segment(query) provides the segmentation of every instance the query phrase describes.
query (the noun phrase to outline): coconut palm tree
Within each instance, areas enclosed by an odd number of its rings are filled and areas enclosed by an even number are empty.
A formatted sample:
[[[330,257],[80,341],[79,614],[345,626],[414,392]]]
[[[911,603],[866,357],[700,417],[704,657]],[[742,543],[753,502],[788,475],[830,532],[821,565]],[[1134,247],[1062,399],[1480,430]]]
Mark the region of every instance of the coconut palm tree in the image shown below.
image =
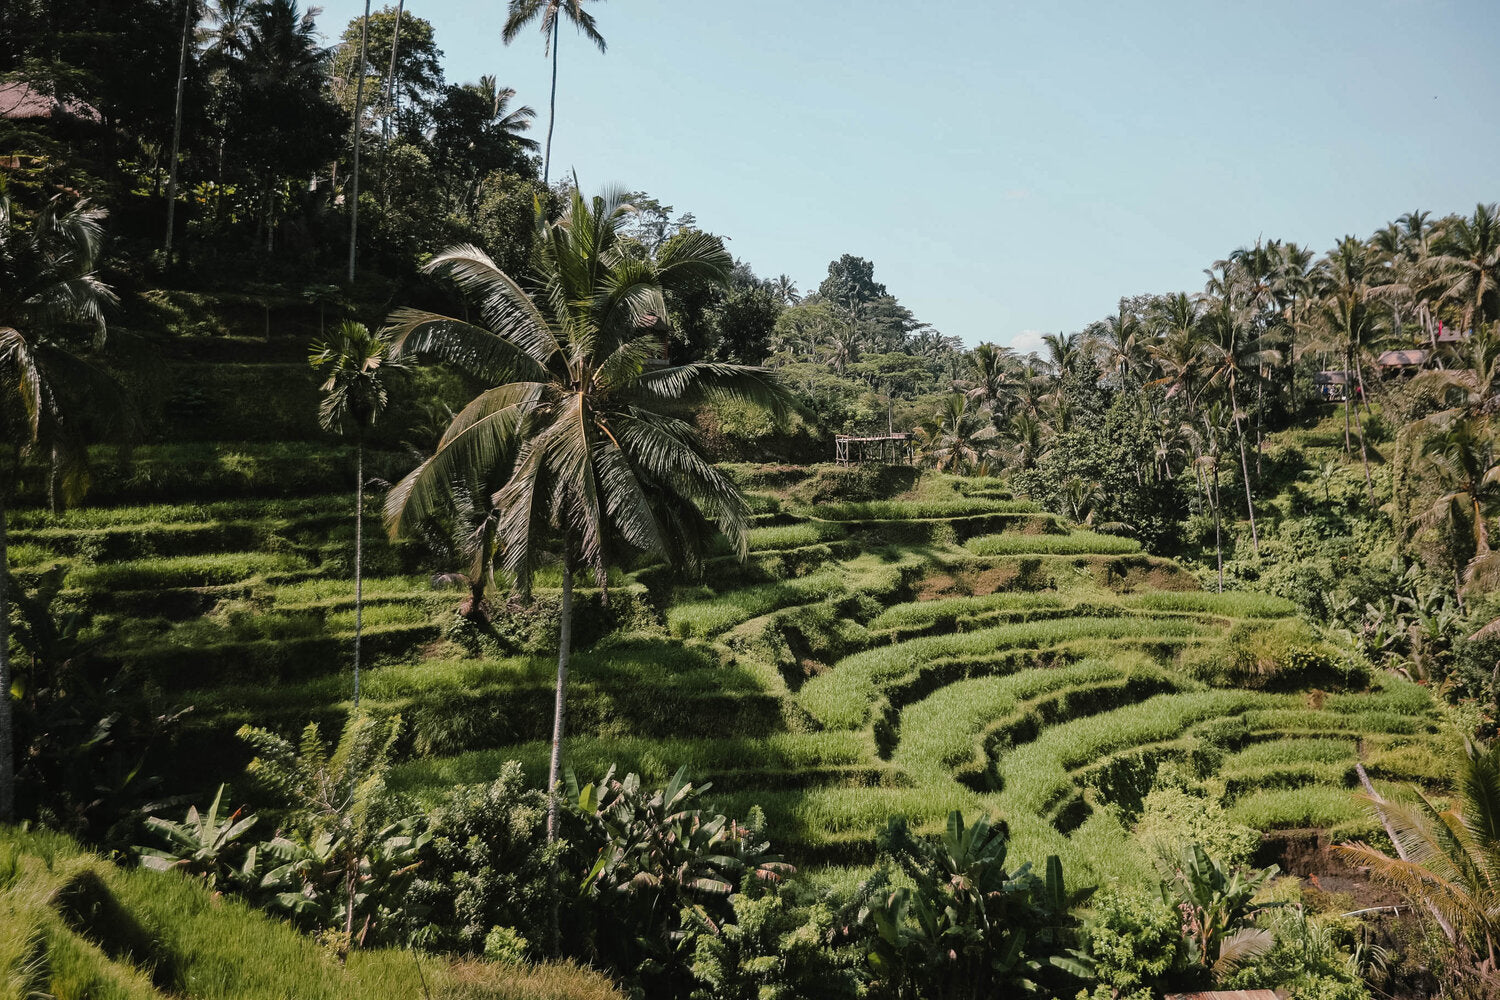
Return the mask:
[[[1333,850],[1352,865],[1368,867],[1374,876],[1392,886],[1414,902],[1429,909],[1451,943],[1472,961],[1468,966],[1483,981],[1495,986],[1500,974],[1500,742],[1487,749],[1468,741],[1457,772],[1452,805],[1442,810],[1419,789],[1412,789],[1416,801],[1410,806],[1387,801],[1370,791],[1369,802],[1390,835],[1396,857],[1362,842],[1336,846]]]
[[[329,432],[354,434],[356,449],[356,519],[354,578],[355,585],[354,706],[359,705],[362,625],[363,487],[363,453],[365,436],[383,413],[388,404],[390,375],[402,368],[401,362],[392,359],[390,339],[382,334],[374,334],[363,324],[345,320],[329,340],[313,343],[309,360],[312,367],[325,380],[320,388],[324,395],[319,410],[320,425]]]
[[[551,93],[549,107],[549,124],[544,155],[544,186],[550,180],[550,154],[555,121],[557,84],[558,54],[557,50],[561,21],[564,16],[604,54],[607,42],[597,29],[594,18],[582,5],[593,0],[509,0],[508,15],[502,30],[502,39],[508,46],[528,24],[539,19],[541,32],[544,37],[544,55],[550,54],[552,61]]]
[[[1491,429],[1483,421],[1458,418],[1423,443],[1422,454],[1437,473],[1446,490],[1437,498],[1421,520],[1428,523],[1447,521],[1457,534],[1460,525],[1467,525],[1474,546],[1465,576],[1472,580],[1479,571],[1489,576],[1496,560],[1490,544],[1489,519],[1500,510],[1500,458]]]
[[[1465,330],[1473,330],[1491,318],[1500,318],[1500,209],[1494,204],[1479,204],[1471,217],[1453,219],[1436,243],[1434,264],[1439,298],[1453,302],[1461,308]]]
[[[1079,334],[1044,334],[1042,338],[1047,351],[1047,362],[1056,378],[1060,379],[1073,372],[1083,356],[1083,343]]]
[[[356,97],[351,127],[352,166],[350,183],[351,195],[348,202],[350,211],[350,229],[347,280],[351,286],[356,278],[360,168],[363,122],[363,101],[368,51],[368,39],[370,0],[365,0],[361,24],[360,48],[356,71]]]
[[[988,409],[997,425],[1016,403],[1017,380],[1015,355],[1012,349],[982,342],[970,355],[971,367],[966,380],[961,384],[965,386],[965,396],[974,405]]]
[[[603,589],[608,567],[633,554],[650,554],[694,572],[716,526],[742,556],[746,550],[748,511],[739,489],[707,459],[691,425],[659,411],[664,404],[679,405],[718,393],[781,408],[785,395],[768,368],[712,363],[656,367],[670,326],[663,293],[693,282],[725,282],[733,262],[718,238],[694,230],[669,241],[650,259],[619,230],[630,208],[618,190],[587,201],[575,188],[570,205],[555,223],[540,216],[532,266],[524,286],[472,245],[446,249],[427,265],[428,272],[449,274],[477,304],[477,319],[465,321],[409,308],[391,316],[395,355],[445,360],[492,384],[456,416],[434,454],[390,491],[386,520],[393,535],[411,531],[449,502],[452,484],[486,476],[505,483],[492,498],[499,511],[495,534],[500,563],[518,592],[527,593],[547,542],[555,543],[561,562],[561,598],[548,825],[549,837],[556,838],[564,700],[571,640],[574,571],[589,568]]]
[[[941,471],[957,475],[967,475],[986,468],[997,432],[988,416],[972,405],[964,395],[955,393],[945,397],[937,413],[918,428],[918,448],[923,464]]]
[[[47,447],[54,472],[48,482],[55,483],[61,471],[65,493],[81,493],[84,480],[80,474],[86,454],[66,420],[69,396],[108,380],[74,354],[80,349],[101,347],[106,333],[105,311],[117,298],[95,273],[102,247],[104,212],[83,202],[67,207],[56,197],[39,214],[30,228],[22,228],[12,214],[9,198],[0,187],[0,436],[18,451]],[[8,639],[9,620],[5,502],[8,485],[0,486],[0,823],[14,818],[15,768]]]
[[[1246,438],[1239,398],[1239,388],[1245,380],[1257,380],[1264,365],[1279,362],[1279,353],[1266,345],[1264,338],[1250,337],[1244,314],[1225,299],[1219,299],[1206,317],[1213,335],[1204,344],[1205,382],[1202,391],[1221,386],[1226,390],[1230,415],[1238,440],[1240,459],[1254,552],[1259,555],[1258,534],[1247,455]]]
[[[1362,360],[1365,346],[1385,332],[1385,314],[1370,304],[1377,294],[1375,283],[1380,270],[1378,252],[1365,242],[1347,235],[1319,264],[1315,280],[1319,298],[1311,316],[1311,325],[1323,344],[1340,351],[1346,373],[1352,373],[1363,398]],[[1369,469],[1368,451],[1358,406],[1352,406],[1347,391],[1344,400],[1346,453],[1350,450],[1350,415],[1359,434],[1361,459],[1371,507],[1376,503]]]

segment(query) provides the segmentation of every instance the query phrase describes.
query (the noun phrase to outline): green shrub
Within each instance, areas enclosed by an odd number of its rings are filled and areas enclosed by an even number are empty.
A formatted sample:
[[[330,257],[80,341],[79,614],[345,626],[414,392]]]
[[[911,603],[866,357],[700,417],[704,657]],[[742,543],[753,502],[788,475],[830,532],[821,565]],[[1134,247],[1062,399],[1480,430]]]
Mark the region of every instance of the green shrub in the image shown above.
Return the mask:
[[[802,503],[817,504],[833,501],[861,502],[887,499],[911,489],[921,476],[920,470],[913,467],[887,465],[875,463],[862,463],[850,466],[822,465],[813,467],[810,473],[792,491],[793,496]]]
[[[1135,553],[1141,551],[1141,543],[1133,539],[1081,530],[1075,530],[1065,535],[1024,535],[1010,534],[986,535],[969,540],[964,547],[979,556],[1018,555],[1025,554],[1076,555],[1106,555]]]
[[[1146,794],[1134,831],[1137,843],[1163,867],[1170,868],[1176,864],[1185,850],[1195,844],[1200,845],[1227,868],[1248,864],[1260,843],[1260,836],[1256,829],[1231,821],[1220,803],[1211,798],[1168,785],[1160,785]]]
[[[1194,676],[1214,686],[1272,690],[1291,690],[1314,687],[1333,688],[1360,687],[1369,681],[1368,670],[1351,663],[1329,644],[1319,639],[1307,623],[1293,619],[1281,619],[1271,622],[1241,622],[1234,626],[1222,647],[1203,651],[1187,658],[1183,666]]]
[[[1150,1000],[1159,993],[1163,979],[1176,964],[1182,940],[1179,914],[1166,904],[1159,894],[1132,894],[1121,891],[1104,891],[1094,899],[1092,917],[1086,924],[1084,936],[1085,949],[1093,961],[1093,972],[1098,981],[1092,1000]]]

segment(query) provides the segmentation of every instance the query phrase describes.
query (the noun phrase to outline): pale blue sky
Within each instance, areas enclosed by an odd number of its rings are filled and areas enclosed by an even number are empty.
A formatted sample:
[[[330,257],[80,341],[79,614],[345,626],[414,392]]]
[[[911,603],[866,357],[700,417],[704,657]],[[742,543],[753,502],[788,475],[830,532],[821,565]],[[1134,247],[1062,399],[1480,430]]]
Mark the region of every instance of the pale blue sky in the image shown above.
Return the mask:
[[[603,56],[565,26],[552,174],[575,169],[586,191],[620,183],[692,213],[762,275],[790,274],[804,289],[818,285],[830,260],[847,251],[875,261],[877,277],[921,318],[971,345],[986,340],[1032,347],[1039,331],[1073,330],[1114,311],[1120,295],[1201,289],[1203,267],[1259,235],[1297,240],[1322,252],[1346,232],[1364,235],[1409,209],[1470,212],[1476,202],[1500,200],[1499,63],[1500,3],[1495,0],[1168,0],[1164,2],[946,0],[752,0],[736,3],[677,0],[615,0],[590,5],[610,46]],[[450,81],[492,73],[538,111],[536,135],[544,135],[548,77],[540,33],[529,32],[508,49],[499,39],[505,0],[410,0],[407,9],[433,22]],[[361,0],[325,0],[320,26],[332,40],[362,7]]]

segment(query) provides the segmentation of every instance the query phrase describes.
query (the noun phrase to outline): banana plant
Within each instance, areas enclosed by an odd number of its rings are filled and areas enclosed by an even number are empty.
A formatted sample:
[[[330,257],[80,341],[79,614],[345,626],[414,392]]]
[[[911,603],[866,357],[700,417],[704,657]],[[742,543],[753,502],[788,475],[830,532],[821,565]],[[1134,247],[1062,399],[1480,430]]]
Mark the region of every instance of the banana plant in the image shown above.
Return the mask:
[[[1197,843],[1184,848],[1180,863],[1162,887],[1163,900],[1182,914],[1182,931],[1190,961],[1220,977],[1269,950],[1274,942],[1270,931],[1252,926],[1252,922],[1261,912],[1282,905],[1278,903],[1256,903],[1255,896],[1280,870],[1275,864],[1264,870],[1235,869],[1229,873]]]
[[[617,780],[613,766],[598,783],[581,787],[570,772],[564,781],[568,801],[600,847],[581,886],[582,892],[606,904],[600,909],[606,924],[597,936],[599,949],[613,953],[615,963],[637,965],[667,977],[679,973],[692,952],[697,927],[716,934],[731,917],[730,894],[780,882],[795,870],[772,853],[763,831],[764,819],[758,808],[744,823],[702,810],[702,796],[712,785],[691,783],[683,767],[660,789],[645,789],[636,773]]]
[[[203,879],[211,889],[219,889],[221,882],[228,887],[240,887],[253,884],[258,862],[258,848],[240,843],[260,818],[255,814],[242,816],[243,808],[222,816],[226,785],[220,785],[212,803],[204,813],[192,805],[181,823],[153,816],[144,821],[146,828],[161,835],[171,846],[166,850],[148,847],[137,847],[143,867],[160,871],[177,869]]]
[[[1092,890],[1068,891],[1056,856],[1047,860],[1045,876],[1038,876],[1028,864],[1007,870],[1008,829],[984,815],[967,824],[959,811],[953,811],[938,842],[912,839],[903,820],[892,820],[882,839],[883,849],[913,883],[882,894],[866,905],[860,919],[872,934],[868,962],[882,989],[900,998],[923,996],[963,998],[997,995],[1059,995],[1076,991],[1078,979],[1088,976],[1088,959],[1073,947],[1077,931],[1070,911],[1086,899]]]

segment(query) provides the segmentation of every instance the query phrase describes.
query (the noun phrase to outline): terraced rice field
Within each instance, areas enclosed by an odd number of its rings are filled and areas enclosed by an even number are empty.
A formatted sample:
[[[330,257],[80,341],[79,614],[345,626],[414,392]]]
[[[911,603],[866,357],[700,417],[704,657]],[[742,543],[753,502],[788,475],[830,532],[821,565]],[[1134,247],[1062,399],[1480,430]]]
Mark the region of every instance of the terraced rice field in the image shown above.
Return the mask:
[[[1370,831],[1355,791],[1357,761],[1380,783],[1437,782],[1438,717],[1427,691],[1399,679],[1351,674],[1346,690],[1268,684],[1263,691],[1210,686],[1204,665],[1237,654],[1254,630],[1291,626],[1292,605],[1260,594],[1205,594],[1175,563],[1142,554],[1132,540],[1085,531],[1004,495],[962,496],[962,481],[926,476],[915,500],[801,506],[784,493],[759,493],[749,559],[717,554],[700,582],[648,565],[612,580],[607,607],[594,590],[580,591],[579,641],[568,699],[570,764],[586,778],[613,764],[661,780],[681,765],[714,784],[720,807],[737,814],[764,808],[778,846],[801,863],[859,864],[874,857],[876,832],[896,813],[931,831],[954,809],[1003,814],[1025,859],[1055,853],[1086,878],[1133,877],[1144,863],[1126,841],[1136,809],[1162,767],[1203,779],[1236,819],[1264,830],[1317,826],[1343,835]],[[195,706],[179,748],[176,779],[189,788],[209,787],[240,750],[232,732],[245,721],[294,731],[310,721],[336,726],[350,709],[352,506],[332,469],[305,495],[272,486],[245,500],[226,488],[191,505],[112,506],[54,516],[26,510],[13,517],[12,560],[22,581],[54,580],[108,653],[177,703]],[[453,783],[487,780],[505,759],[520,759],[532,777],[544,775],[553,673],[547,588],[538,591],[543,612],[498,608],[493,629],[476,629],[454,614],[463,592],[434,589],[420,544],[390,545],[379,538],[372,494],[364,614],[365,704],[404,716],[407,736],[398,786],[420,800]],[[253,462],[255,445],[218,446]]]

